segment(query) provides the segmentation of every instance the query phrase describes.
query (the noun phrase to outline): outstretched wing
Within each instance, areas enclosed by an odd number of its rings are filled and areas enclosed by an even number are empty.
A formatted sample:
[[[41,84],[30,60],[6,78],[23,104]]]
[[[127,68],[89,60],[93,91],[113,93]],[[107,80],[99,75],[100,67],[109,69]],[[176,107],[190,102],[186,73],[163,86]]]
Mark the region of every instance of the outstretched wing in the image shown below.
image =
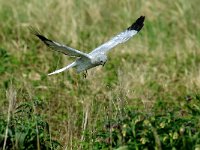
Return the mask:
[[[66,55],[78,57],[84,57],[89,58],[89,56],[87,54],[73,48],[61,44],[46,38],[47,37],[45,37],[37,32],[34,33],[34,34],[49,47],[55,50],[56,51],[60,52]]]
[[[105,53],[114,47],[121,43],[124,43],[125,42],[138,33],[142,28],[144,24],[143,23],[145,19],[145,16],[142,16],[136,20],[132,25],[123,32],[122,32],[116,36],[114,37],[109,41],[101,45],[95,49],[91,52],[89,54],[91,55],[99,53]]]

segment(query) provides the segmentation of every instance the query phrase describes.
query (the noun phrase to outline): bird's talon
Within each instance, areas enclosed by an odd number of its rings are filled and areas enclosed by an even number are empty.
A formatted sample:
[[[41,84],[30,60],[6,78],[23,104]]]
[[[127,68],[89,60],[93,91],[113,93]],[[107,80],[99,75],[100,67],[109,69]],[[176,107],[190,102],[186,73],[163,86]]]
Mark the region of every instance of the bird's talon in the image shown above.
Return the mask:
[[[83,73],[83,77],[86,78],[87,76],[87,70]]]

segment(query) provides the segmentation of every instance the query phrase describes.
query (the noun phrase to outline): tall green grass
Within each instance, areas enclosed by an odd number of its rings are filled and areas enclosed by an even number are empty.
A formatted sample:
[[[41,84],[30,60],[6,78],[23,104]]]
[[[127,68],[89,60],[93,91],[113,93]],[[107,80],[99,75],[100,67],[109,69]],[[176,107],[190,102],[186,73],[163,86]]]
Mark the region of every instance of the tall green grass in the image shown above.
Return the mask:
[[[82,143],[92,140],[100,127],[101,129],[105,121],[111,120],[118,120],[123,117],[123,110],[131,107],[133,111],[139,111],[147,114],[164,115],[179,106],[184,109],[180,111],[186,112],[184,105],[186,96],[195,97],[199,95],[200,83],[200,54],[199,50],[200,42],[200,36],[199,1],[195,0],[191,1],[179,0],[173,2],[169,1],[139,1],[133,0],[115,1],[74,0],[60,1],[47,0],[41,1],[18,1],[12,0],[6,1],[0,0],[0,81],[0,102],[1,112],[5,119],[8,114],[8,101],[6,97],[6,93],[11,85],[16,90],[16,107],[22,103],[27,102],[32,102],[34,96],[38,98],[46,105],[38,113],[45,116],[45,121],[49,123],[52,138],[60,142],[64,149],[79,149],[83,148]],[[86,79],[72,70],[53,76],[47,76],[48,73],[65,65],[74,60],[52,51],[31,34],[29,27],[32,26],[38,29],[46,36],[56,41],[67,44],[69,46],[88,52],[109,39],[129,26],[141,15],[146,15],[145,25],[139,34],[128,42],[113,49],[109,54],[109,60],[104,67],[98,67],[88,71],[88,75]],[[184,113],[184,115],[176,114],[176,117],[189,118],[188,114]],[[196,106],[199,102],[192,99],[190,103]],[[91,141],[88,146],[93,146]],[[165,105],[158,105],[159,102]],[[158,109],[154,112],[155,107]]]

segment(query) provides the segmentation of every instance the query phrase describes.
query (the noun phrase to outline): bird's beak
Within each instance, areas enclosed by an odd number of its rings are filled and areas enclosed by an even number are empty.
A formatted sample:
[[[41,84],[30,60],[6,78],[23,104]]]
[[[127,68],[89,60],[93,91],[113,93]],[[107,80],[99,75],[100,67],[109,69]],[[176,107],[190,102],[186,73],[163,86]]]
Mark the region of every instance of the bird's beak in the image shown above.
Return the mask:
[[[106,62],[102,64],[103,68],[104,66],[106,63]]]

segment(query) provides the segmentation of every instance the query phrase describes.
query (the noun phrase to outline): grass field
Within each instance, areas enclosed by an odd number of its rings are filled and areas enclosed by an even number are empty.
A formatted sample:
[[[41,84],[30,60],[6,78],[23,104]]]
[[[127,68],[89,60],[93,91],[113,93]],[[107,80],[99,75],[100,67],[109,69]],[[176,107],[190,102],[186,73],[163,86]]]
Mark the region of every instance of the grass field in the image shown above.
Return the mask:
[[[200,149],[200,39],[200,17],[199,0],[158,1],[154,0],[150,1],[122,0],[62,0],[58,1],[50,0],[36,1],[8,0],[0,0],[0,107],[1,111],[0,144],[5,149],[11,147],[15,149],[26,149],[28,145],[23,145],[25,139],[30,140],[29,147],[32,143],[38,149],[44,149],[41,144],[45,142],[45,129],[43,124],[48,124],[48,140],[53,150],[52,141],[54,140],[62,145],[56,149],[110,149],[114,148],[125,149],[151,149],[150,145],[157,149],[174,148],[179,149],[176,145],[182,145],[185,150],[189,144],[191,149]],[[128,27],[141,15],[146,15],[145,26],[138,35],[126,43],[114,48],[109,54],[109,59],[104,67],[97,67],[88,71],[88,75],[86,79],[81,74],[77,74],[73,69],[54,76],[47,76],[47,74],[72,62],[74,58],[69,58],[48,48],[33,35],[29,29],[30,25],[49,38],[75,48],[88,52]],[[140,128],[132,134],[142,133],[135,137],[127,136],[132,127],[136,127],[137,121],[132,121],[133,117],[143,123]],[[112,123],[117,124],[120,129],[116,131]],[[135,116],[129,115],[129,112],[135,112]],[[140,129],[145,129],[149,134],[144,133]],[[165,136],[167,140],[166,144],[170,147],[165,147]],[[23,139],[21,134],[27,131]],[[134,139],[136,144],[131,146]],[[7,134],[7,144],[5,141]],[[20,138],[22,142],[20,148]]]

